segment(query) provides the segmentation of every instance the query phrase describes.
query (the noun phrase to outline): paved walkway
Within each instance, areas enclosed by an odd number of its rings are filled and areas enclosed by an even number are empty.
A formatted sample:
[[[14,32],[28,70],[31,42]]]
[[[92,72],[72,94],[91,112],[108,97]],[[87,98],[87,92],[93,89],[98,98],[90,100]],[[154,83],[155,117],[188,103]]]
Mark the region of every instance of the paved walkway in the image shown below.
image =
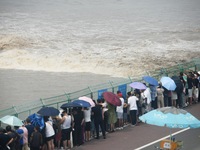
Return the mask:
[[[82,145],[81,146],[72,148],[72,150],[93,150],[91,149],[98,150],[133,150],[147,144],[157,140],[166,136],[170,134],[170,132],[173,133],[181,130],[183,129],[170,129],[165,127],[161,127],[150,125],[145,124],[143,123],[139,123],[139,125],[134,127],[130,126],[125,127],[123,130],[119,130],[115,132],[107,134],[106,139],[103,139],[101,136],[100,139],[94,139],[88,142],[86,142]],[[193,144],[193,143],[187,143],[188,142],[191,142],[184,139],[184,136],[185,137],[189,136],[190,139],[193,138],[200,141],[199,135],[196,135],[193,133],[200,134],[200,129],[190,129],[180,137],[178,138],[182,138],[186,142],[189,147],[190,144],[190,148]],[[188,107],[184,109],[189,112],[195,116],[196,118],[200,119],[200,112],[199,114],[200,107],[200,103]],[[146,149],[146,150],[150,150],[157,144],[154,144],[154,145],[147,148]],[[197,144],[196,148],[197,146],[198,148],[198,142]],[[157,143],[158,146],[160,144],[158,143]]]

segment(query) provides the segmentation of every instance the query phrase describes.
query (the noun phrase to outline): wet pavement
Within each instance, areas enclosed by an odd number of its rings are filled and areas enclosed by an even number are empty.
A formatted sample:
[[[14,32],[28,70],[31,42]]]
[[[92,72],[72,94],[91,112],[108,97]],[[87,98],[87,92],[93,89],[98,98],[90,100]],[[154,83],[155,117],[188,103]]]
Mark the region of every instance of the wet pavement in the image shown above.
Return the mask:
[[[171,129],[164,127],[149,125],[143,123],[139,123],[138,126],[133,127],[130,125],[126,127],[122,130],[118,130],[112,133],[108,133],[105,140],[102,136],[100,139],[92,139],[91,141],[87,142],[86,142],[82,145],[81,146],[72,148],[72,149],[77,150],[93,150],[91,149],[98,150],[133,150],[138,149],[138,150],[143,146],[152,142],[160,139],[164,137],[179,131],[184,130],[182,129]],[[175,139],[183,141],[183,148],[181,149],[190,150],[199,150],[200,148],[200,128],[196,129],[190,129],[176,135],[175,134]],[[197,118],[200,119],[200,103],[199,103],[188,107],[184,109],[189,112]],[[141,148],[141,149],[148,150],[156,150],[155,146],[159,146],[159,142],[153,144],[146,147]]]

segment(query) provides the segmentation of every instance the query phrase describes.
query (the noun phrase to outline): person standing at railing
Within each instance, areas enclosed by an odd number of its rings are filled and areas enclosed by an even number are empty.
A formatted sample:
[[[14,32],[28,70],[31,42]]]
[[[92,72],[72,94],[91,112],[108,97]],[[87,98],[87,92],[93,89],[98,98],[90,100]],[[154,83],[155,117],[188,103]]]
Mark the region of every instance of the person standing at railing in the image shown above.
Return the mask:
[[[189,73],[187,76],[188,92],[188,99],[189,105],[192,105],[192,90],[193,86],[192,73]]]
[[[61,135],[63,143],[64,150],[65,148],[66,150],[68,145],[68,148],[71,148],[70,134],[72,130],[73,126],[73,120],[71,115],[67,115],[69,114],[64,110],[62,113],[62,117],[63,116],[61,120],[60,119],[61,129]]]
[[[164,94],[163,96],[164,88],[163,90],[162,85],[160,82],[157,88],[157,104],[158,108],[164,107]]]
[[[117,96],[120,98],[121,102],[121,106],[117,106],[116,109],[117,116],[118,120],[118,129],[123,129],[123,114],[124,100],[122,93],[119,91],[117,91]]]
[[[129,95],[128,102],[128,106],[130,110],[130,114],[132,126],[136,126],[137,124],[137,112],[138,108],[137,105],[137,101],[139,101],[139,99],[135,96],[133,94],[133,97],[129,91],[128,93],[128,97]]]
[[[100,127],[102,132],[104,140],[106,138],[104,126],[103,119],[102,106],[103,105],[99,104],[99,100],[97,104],[94,100],[95,104],[95,107],[92,107],[92,114],[94,119],[94,123],[96,132],[96,139],[99,139],[99,127]]]
[[[74,124],[73,141],[73,145],[75,146],[79,146],[83,144],[84,144],[83,139],[83,130],[82,132],[83,128],[82,128],[84,124],[85,119],[84,121],[84,114],[82,110],[81,109],[83,108],[73,108],[73,112]]]
[[[84,108],[83,112],[84,112],[85,127],[85,141],[89,141],[90,139],[91,133],[90,135],[91,131],[91,107],[87,108],[88,107]]]
[[[47,116],[45,116],[44,119],[46,127],[45,128],[45,142],[46,140],[48,150],[54,150],[54,140],[55,132],[53,128],[53,124],[52,121],[49,121],[49,117]]]

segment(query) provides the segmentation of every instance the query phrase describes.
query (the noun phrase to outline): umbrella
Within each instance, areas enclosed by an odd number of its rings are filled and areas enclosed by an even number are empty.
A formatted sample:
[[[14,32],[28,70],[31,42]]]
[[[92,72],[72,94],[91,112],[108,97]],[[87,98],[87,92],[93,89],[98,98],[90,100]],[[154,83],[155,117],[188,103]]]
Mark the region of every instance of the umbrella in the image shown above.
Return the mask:
[[[171,90],[174,91],[176,87],[176,85],[174,81],[175,80],[173,80],[169,77],[162,77],[160,81],[161,81],[163,88],[164,86],[167,90]]]
[[[55,116],[59,115],[60,111],[59,113],[59,110],[53,107],[44,107],[40,109],[37,113],[41,115],[42,116]]]
[[[83,100],[75,100],[71,103],[78,104],[82,107],[91,107],[90,103]]]
[[[182,109],[178,109],[174,107],[163,107],[151,111],[139,117],[139,119],[143,122],[147,123],[148,124],[160,126],[165,126],[171,128],[188,128],[186,127],[195,128],[199,128],[200,126],[200,121],[192,115],[186,111]]]
[[[43,117],[35,113],[27,117],[30,119],[32,125],[35,126],[39,126],[41,130],[42,129],[44,128],[44,121]]]
[[[140,82],[134,82],[130,84],[129,85],[129,86],[135,89],[140,89],[140,90],[148,88],[142,83]]]
[[[2,122],[9,125],[14,126],[22,126],[23,125],[22,120],[21,120],[18,118],[14,116],[7,115],[3,117],[0,119],[1,123]]]
[[[148,83],[155,86],[158,86],[158,82],[155,78],[148,76],[143,76],[143,80]]]
[[[80,104],[71,102],[66,103],[62,104],[60,108],[65,109],[73,107],[82,107]]]
[[[121,106],[121,101],[117,95],[111,92],[103,92],[103,96],[106,101],[111,104],[115,106]]]
[[[91,98],[84,96],[83,97],[79,97],[79,100],[82,100],[90,103],[91,107],[94,107],[95,105],[95,104]]]
[[[176,85],[176,87],[175,91],[178,93],[182,93],[184,88],[183,86],[183,82],[181,80],[178,76],[172,76],[171,79],[174,80],[174,81]]]
[[[72,102],[66,103],[60,106],[62,107],[59,108],[65,109],[73,107],[90,107],[91,106],[90,103],[83,100],[75,100]]]

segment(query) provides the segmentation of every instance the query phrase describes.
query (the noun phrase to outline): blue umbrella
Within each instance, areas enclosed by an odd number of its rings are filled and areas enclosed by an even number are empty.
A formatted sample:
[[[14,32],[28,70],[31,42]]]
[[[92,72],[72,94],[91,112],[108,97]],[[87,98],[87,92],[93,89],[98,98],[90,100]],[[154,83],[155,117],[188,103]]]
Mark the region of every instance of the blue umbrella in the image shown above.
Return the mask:
[[[75,100],[75,101],[67,103],[66,103],[60,106],[62,107],[59,108],[65,109],[75,107],[90,107],[91,106],[90,103],[83,100]]]
[[[44,121],[43,117],[34,113],[35,114],[33,114],[27,117],[31,120],[31,124],[34,126],[40,126],[40,129],[43,129],[44,127]]]
[[[78,104],[82,107],[90,107],[91,106],[90,103],[83,100],[75,100],[71,103]]]
[[[60,108],[65,109],[75,107],[82,107],[80,104],[76,103],[69,102],[67,103],[62,104]]]
[[[129,85],[129,86],[135,89],[140,89],[140,90],[148,88],[142,83],[140,82],[134,82],[130,84]]]
[[[200,121],[192,115],[186,111],[181,109],[178,109],[174,107],[162,107],[164,108],[159,108],[155,110],[153,110],[139,117],[139,119],[143,122],[147,123],[148,124],[159,126],[165,126],[171,128],[188,128],[186,127],[195,128],[199,128],[200,126]]]
[[[152,85],[157,86],[158,86],[158,81],[154,78],[150,76],[144,76],[142,77],[144,81]]]
[[[59,115],[60,111],[59,113],[59,110],[53,107],[42,107],[37,113],[41,115],[42,116],[55,116]]]
[[[176,89],[176,85],[174,81],[175,80],[173,80],[169,77],[162,77],[160,81],[161,81],[163,87],[164,87],[168,90],[174,91]]]

